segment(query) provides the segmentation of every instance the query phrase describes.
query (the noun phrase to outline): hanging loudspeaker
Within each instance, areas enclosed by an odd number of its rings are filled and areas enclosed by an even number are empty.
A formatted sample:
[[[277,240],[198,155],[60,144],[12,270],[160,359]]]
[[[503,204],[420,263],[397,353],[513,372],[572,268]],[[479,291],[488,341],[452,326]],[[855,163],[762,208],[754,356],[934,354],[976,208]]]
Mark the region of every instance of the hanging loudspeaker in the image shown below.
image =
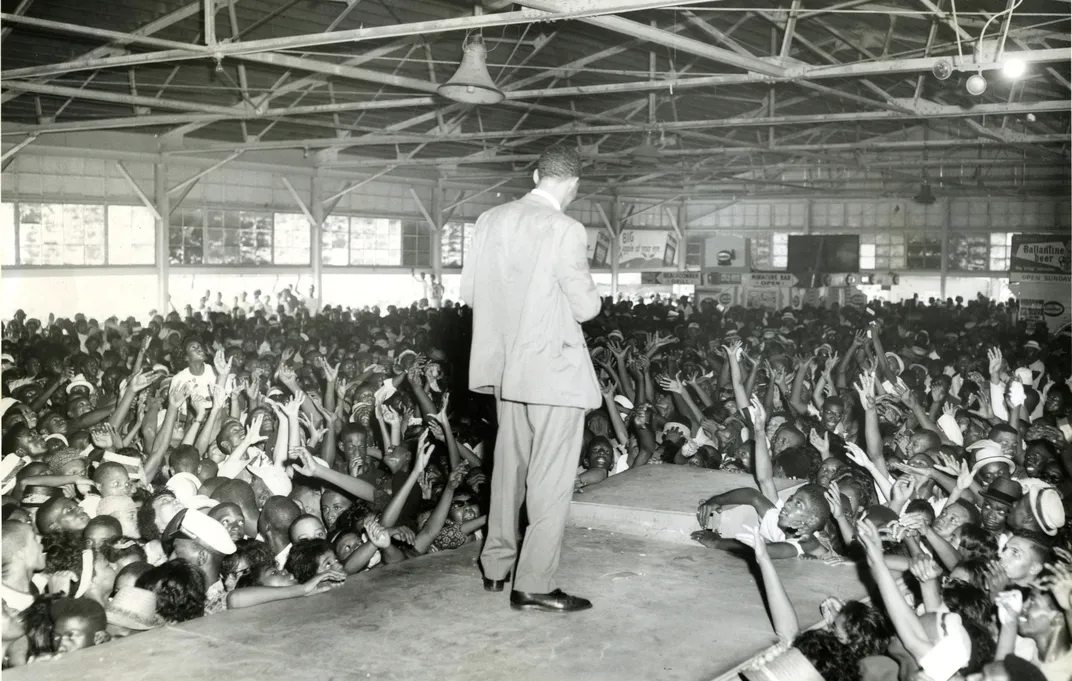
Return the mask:
[[[487,51],[479,34],[474,34],[467,41],[463,48],[462,60],[455,74],[445,83],[438,88],[438,94],[453,101],[469,104],[494,104],[502,101],[505,97],[504,93],[496,87],[487,69],[486,60]]]

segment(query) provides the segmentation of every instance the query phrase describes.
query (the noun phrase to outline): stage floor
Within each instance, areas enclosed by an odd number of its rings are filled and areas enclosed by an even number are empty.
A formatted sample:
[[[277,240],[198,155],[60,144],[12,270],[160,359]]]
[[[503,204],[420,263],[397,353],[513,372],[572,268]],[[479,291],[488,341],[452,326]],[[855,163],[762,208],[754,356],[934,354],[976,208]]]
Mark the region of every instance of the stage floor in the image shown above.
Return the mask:
[[[561,588],[593,600],[593,610],[566,615],[515,612],[509,608],[508,593],[484,593],[477,564],[479,545],[470,544],[457,551],[432,554],[350,578],[344,586],[326,594],[215,615],[178,626],[159,629],[51,661],[4,672],[5,681],[52,681],[63,679],[114,681],[205,681],[211,679],[271,681],[319,681],[353,679],[412,681],[712,681],[776,642],[750,561],[694,544],[675,543],[580,526],[567,528],[559,574]],[[853,566],[830,566],[814,561],[786,560],[777,565],[804,628],[820,621],[820,602],[831,594],[847,600],[865,595]],[[679,483],[688,469],[668,466],[666,471],[634,476],[635,499],[664,499],[660,507],[680,506],[676,514],[694,513],[698,488],[711,493],[745,482],[736,476],[699,470],[688,490],[671,494],[663,487]],[[624,479],[599,494],[630,496]],[[596,501],[597,486],[575,500]]]

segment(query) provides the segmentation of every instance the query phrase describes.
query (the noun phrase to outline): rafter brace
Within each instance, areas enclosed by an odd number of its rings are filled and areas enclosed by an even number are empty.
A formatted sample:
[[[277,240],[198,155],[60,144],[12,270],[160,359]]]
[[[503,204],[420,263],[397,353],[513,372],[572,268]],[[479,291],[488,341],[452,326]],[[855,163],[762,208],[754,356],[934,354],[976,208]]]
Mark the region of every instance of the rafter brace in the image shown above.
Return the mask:
[[[168,189],[168,193],[172,193],[178,191],[195,182],[233,160],[239,157],[245,151],[239,150],[205,169],[199,171],[189,178]]]
[[[302,213],[312,226],[319,223],[314,217],[306,201],[305,202],[288,179],[284,176],[279,176],[282,182],[292,197]]]
[[[413,187],[408,187],[409,194],[415,203],[418,209],[426,221],[430,232],[434,237],[438,235],[440,231],[440,227],[430,214],[425,207],[423,202]]]
[[[138,184],[121,161],[116,161],[116,167],[146,208],[151,211],[154,217],[157,221],[163,221],[155,203],[151,200]]]

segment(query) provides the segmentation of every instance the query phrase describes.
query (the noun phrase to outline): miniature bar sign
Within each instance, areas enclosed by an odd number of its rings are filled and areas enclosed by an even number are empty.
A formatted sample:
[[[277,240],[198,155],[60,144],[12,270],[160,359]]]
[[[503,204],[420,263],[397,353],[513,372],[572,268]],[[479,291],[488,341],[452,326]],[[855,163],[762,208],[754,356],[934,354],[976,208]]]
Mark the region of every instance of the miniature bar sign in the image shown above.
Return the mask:
[[[749,274],[745,275],[744,283],[751,288],[790,288],[799,286],[799,280],[796,275],[785,272],[754,272]]]

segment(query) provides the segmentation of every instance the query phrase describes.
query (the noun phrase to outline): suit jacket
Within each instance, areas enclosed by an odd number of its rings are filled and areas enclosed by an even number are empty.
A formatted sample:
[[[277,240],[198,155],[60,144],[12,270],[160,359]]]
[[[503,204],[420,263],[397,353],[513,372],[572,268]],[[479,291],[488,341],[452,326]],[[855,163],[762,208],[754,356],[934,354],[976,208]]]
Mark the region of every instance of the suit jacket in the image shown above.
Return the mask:
[[[530,193],[518,200],[488,210],[478,218],[471,246],[465,254],[460,296],[473,310],[473,331],[468,385],[472,391],[491,394],[498,390],[503,399],[519,402],[594,409],[602,403],[599,387],[580,325],[600,313],[601,300],[587,266],[587,234],[584,226],[556,209],[546,198]]]

